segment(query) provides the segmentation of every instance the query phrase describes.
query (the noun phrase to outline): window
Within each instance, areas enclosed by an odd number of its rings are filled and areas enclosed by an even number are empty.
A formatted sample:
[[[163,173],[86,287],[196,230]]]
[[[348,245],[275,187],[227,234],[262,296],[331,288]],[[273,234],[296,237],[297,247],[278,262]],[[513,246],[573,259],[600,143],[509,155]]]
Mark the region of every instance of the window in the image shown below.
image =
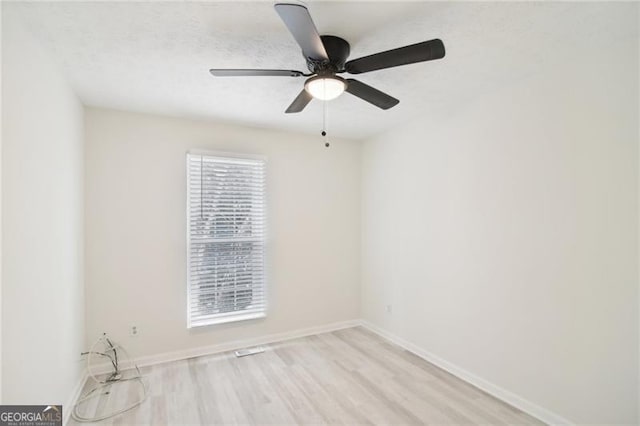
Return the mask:
[[[187,249],[188,269],[188,327],[193,327],[256,318],[265,316],[266,308],[265,267],[265,163],[264,159],[236,158],[195,153],[189,153],[187,157],[188,189],[187,203],[188,239]]]

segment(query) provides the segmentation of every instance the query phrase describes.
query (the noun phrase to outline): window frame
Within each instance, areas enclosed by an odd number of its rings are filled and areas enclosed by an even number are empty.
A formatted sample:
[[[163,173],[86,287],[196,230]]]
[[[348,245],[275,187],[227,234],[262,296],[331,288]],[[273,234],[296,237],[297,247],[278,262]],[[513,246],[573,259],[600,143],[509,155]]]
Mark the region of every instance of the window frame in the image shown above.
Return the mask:
[[[186,303],[187,329],[265,318],[267,314],[269,305],[267,260],[268,238],[267,198],[268,190],[267,167],[267,157],[262,155],[221,151],[197,150],[187,150],[185,157],[186,195],[185,199],[186,213],[186,280],[187,286]],[[262,280],[263,284],[264,300],[263,309],[259,312],[243,314],[239,311],[232,311],[238,313],[215,317],[200,319],[196,321],[191,319],[191,227],[190,204],[191,197],[190,170],[189,166],[190,156],[205,156],[227,160],[249,160],[262,161],[264,169],[263,212],[264,228],[262,234],[263,254],[262,258],[263,274]]]

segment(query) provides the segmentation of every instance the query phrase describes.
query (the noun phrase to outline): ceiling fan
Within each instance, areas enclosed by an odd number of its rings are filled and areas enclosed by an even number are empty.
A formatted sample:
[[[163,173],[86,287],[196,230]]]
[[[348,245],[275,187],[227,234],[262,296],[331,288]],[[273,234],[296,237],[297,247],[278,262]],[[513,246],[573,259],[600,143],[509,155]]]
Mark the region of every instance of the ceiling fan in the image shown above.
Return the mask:
[[[293,70],[253,69],[211,69],[210,72],[214,77],[259,76],[308,77],[302,90],[285,112],[290,113],[301,112],[312,99],[329,100],[336,98],[345,91],[385,110],[398,104],[399,100],[355,79],[341,77],[337,75],[342,73],[357,74],[404,65],[443,58],[446,54],[442,40],[436,39],[406,46],[347,61],[350,51],[350,44],[342,38],[330,35],[320,36],[306,7],[300,4],[276,3],[275,9],[301,48],[310,73]]]

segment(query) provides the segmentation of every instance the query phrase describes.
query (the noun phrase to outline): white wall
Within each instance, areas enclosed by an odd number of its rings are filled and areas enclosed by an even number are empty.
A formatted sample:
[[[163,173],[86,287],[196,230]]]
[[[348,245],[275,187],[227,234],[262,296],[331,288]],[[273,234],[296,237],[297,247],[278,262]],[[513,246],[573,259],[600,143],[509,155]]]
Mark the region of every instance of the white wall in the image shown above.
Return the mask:
[[[2,340],[2,195],[1,197],[2,191],[2,131],[0,130],[0,405],[3,401],[2,394],[2,353],[3,349]],[[2,88],[0,83],[0,129],[2,128],[2,104],[1,100],[2,96]],[[2,31],[0,31],[0,58],[2,58]],[[2,22],[2,7],[0,4],[0,22]]]
[[[37,404],[66,403],[80,375],[80,351],[84,348],[83,274],[83,111],[81,104],[62,78],[51,60],[21,26],[8,4],[3,4],[2,23],[2,294],[2,394],[4,404]]]
[[[424,117],[363,144],[362,312],[365,319],[436,356],[556,414],[576,423],[637,423],[638,385],[638,51],[637,4],[620,5],[595,16],[627,27],[632,37],[609,41],[604,33],[597,43],[570,47],[562,60],[521,84],[481,98],[438,120]],[[570,23],[566,26],[589,35],[590,22]],[[556,45],[544,48],[563,51],[561,37]],[[385,313],[385,304],[392,304],[392,313]]]
[[[105,331],[128,347],[133,356],[138,357],[194,348],[359,318],[360,168],[360,143],[336,140],[329,149],[316,137],[165,117],[88,108],[86,115],[86,227],[87,339],[92,341]],[[267,155],[268,209],[268,271],[269,311],[266,319],[186,329],[186,209],[185,156],[188,149],[199,149]],[[135,323],[140,331],[139,337],[129,338],[128,327]]]

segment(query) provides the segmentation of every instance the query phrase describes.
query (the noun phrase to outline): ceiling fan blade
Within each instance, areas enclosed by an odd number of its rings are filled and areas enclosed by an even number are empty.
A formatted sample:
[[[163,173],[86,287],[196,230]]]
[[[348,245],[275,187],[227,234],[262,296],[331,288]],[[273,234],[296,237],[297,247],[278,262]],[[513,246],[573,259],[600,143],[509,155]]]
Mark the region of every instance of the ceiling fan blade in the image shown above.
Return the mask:
[[[300,46],[305,57],[317,60],[329,60],[328,55],[307,8],[299,4],[277,3],[275,6],[276,11],[279,15],[297,42]]]
[[[305,75],[302,72],[293,70],[282,70],[260,69],[210,69],[209,71],[213,76],[217,77],[256,76],[273,76],[296,77]]]
[[[443,42],[439,39],[427,41],[390,50],[352,60],[345,64],[346,71],[352,74],[357,74],[382,69],[443,58],[445,55],[445,50]]]
[[[288,108],[285,112],[288,113],[294,113],[301,112],[313,98],[305,89],[303,89]]]
[[[364,100],[382,109],[386,110],[393,107],[399,103],[399,100],[355,79],[347,79],[348,84],[346,90],[347,92]]]

